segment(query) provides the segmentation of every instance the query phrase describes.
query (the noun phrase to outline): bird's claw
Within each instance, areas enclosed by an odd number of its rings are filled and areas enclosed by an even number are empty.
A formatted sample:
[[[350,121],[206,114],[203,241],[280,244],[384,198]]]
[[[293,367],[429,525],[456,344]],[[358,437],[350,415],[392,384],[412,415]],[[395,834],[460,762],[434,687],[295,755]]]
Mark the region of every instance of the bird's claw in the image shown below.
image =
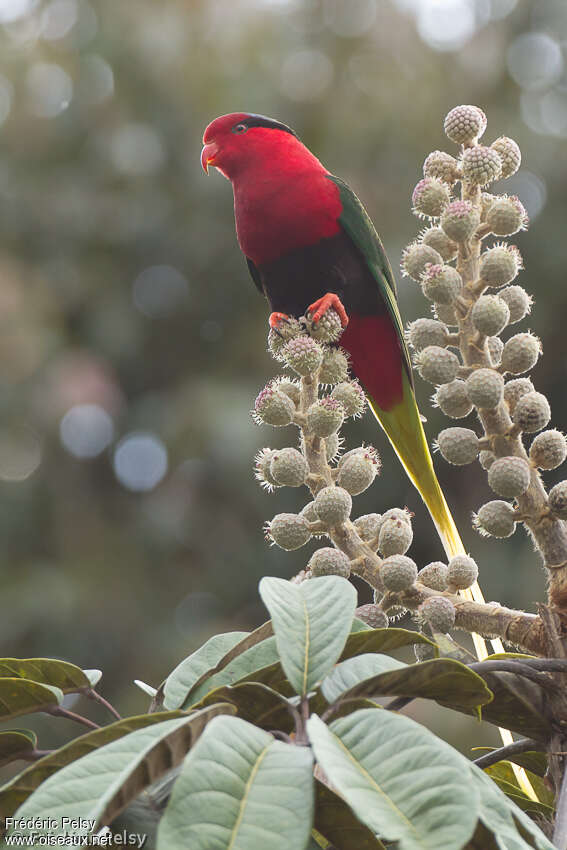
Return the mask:
[[[309,306],[307,313],[310,315],[313,324],[317,324],[320,319],[332,308],[336,311],[340,318],[343,329],[348,325],[349,319],[345,309],[338,295],[334,293],[327,293]]]
[[[269,325],[271,329],[276,333],[281,336],[279,329],[280,326],[284,324],[289,324],[290,318],[287,314],[279,312],[272,312],[269,318]]]

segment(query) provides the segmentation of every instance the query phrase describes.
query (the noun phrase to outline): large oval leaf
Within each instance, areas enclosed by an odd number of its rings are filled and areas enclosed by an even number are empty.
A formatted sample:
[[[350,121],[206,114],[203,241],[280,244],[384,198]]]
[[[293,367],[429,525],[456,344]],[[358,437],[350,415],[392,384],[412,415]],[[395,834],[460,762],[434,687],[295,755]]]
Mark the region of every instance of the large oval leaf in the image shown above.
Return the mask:
[[[433,699],[445,705],[461,709],[470,709],[490,702],[492,695],[482,678],[460,662],[452,659],[434,659],[417,664],[408,665],[396,661],[397,670],[390,657],[378,655],[376,661],[369,660],[369,656],[363,656],[364,662],[353,659],[340,663],[334,672],[335,678],[331,683],[331,692],[339,695],[342,700],[361,697],[376,697],[385,695],[415,697]],[[372,664],[379,668],[383,666],[385,671],[352,685],[350,689],[339,692],[339,686],[342,679],[354,679],[357,673],[364,674],[365,668],[370,671]]]
[[[369,829],[356,818],[351,809],[344,800],[320,782],[316,781],[315,817],[314,824],[316,830],[321,835],[337,850],[384,850],[384,845]]]
[[[494,695],[490,704],[483,708],[483,719],[501,727],[531,738],[545,742],[553,731],[546,716],[544,701],[545,693],[537,684],[511,673],[503,672],[501,673],[484,673],[483,677]]]
[[[350,633],[339,659],[341,661],[359,654],[375,652],[386,653],[399,648],[416,644],[428,644],[435,648],[435,643],[424,635],[419,632],[399,628],[390,627],[379,629],[370,629],[356,633]]]
[[[130,717],[80,736],[32,765],[20,773],[0,788],[0,825],[5,826],[4,818],[13,814],[16,810],[42,782],[68,764],[97,749],[133,731],[170,719],[186,716],[181,712],[164,712]]]
[[[346,660],[338,664],[328,676],[322,681],[321,690],[327,702],[331,703],[337,700],[343,694],[362,682],[383,673],[407,667],[404,663],[389,656],[377,653],[367,653]]]
[[[356,590],[347,580],[337,576],[324,576],[296,585],[282,579],[270,577],[261,579],[259,590],[262,598],[271,615],[278,650],[282,666],[290,683],[298,694],[305,695],[327,674],[340,656],[351,628],[357,597]]]
[[[34,732],[27,730],[21,730],[8,730],[0,732],[0,766],[2,766],[32,753],[37,745],[37,737]]]
[[[235,711],[231,705],[219,704],[188,716],[164,721],[131,733],[73,762],[45,781],[24,803],[16,812],[16,817],[57,818],[60,825],[63,817],[82,818],[91,822],[91,830],[87,827],[77,832],[82,835],[111,822],[118,813],[147,786],[181,762],[208,722],[218,714]],[[51,834],[62,834],[62,827],[54,830]]]
[[[165,709],[170,710],[178,709],[184,704],[196,682],[206,673],[212,671],[215,666],[231,649],[248,636],[249,632],[231,632],[213,636],[207,642],[179,664],[167,678],[163,686],[163,704]]]
[[[26,679],[56,687],[65,692],[77,691],[81,688],[90,688],[91,684],[88,677],[82,669],[71,663],[55,659],[39,658],[20,659],[14,658],[0,658],[0,678],[11,677]]]
[[[186,709],[191,708],[213,690],[224,685],[232,685],[244,679],[255,681],[257,672],[276,663],[279,668],[277,644],[274,637],[270,637],[256,644],[230,660],[228,664],[218,671],[195,686],[191,691],[183,706]]]
[[[304,850],[310,838],[313,812],[312,752],[307,748],[290,745],[274,740],[272,736],[237,718],[218,718],[210,724],[198,743],[186,758],[158,830],[157,850],[251,850],[255,848],[269,848],[273,850]]]
[[[265,685],[257,682],[246,682],[231,686],[223,686],[212,691],[194,707],[198,709],[217,702],[227,702],[234,705],[239,717],[265,730],[277,730],[288,732],[292,730],[294,726],[293,718],[288,708],[288,701],[278,693]]]
[[[11,717],[36,712],[44,711],[61,703],[63,699],[63,692],[56,687],[21,678],[6,677],[0,679],[0,720],[6,720]]]
[[[463,770],[462,757],[446,743],[412,720],[398,714],[365,709],[335,721],[329,729],[315,714],[308,722],[308,733],[317,759],[332,784],[351,807],[358,818],[385,841],[397,841],[400,850],[461,850],[474,832],[479,811],[479,795]]]
[[[487,777],[484,772],[469,762],[469,768],[473,782],[480,795],[480,818],[485,827],[491,832],[495,839],[499,850],[554,850],[554,846],[529,817],[511,801],[505,795],[492,780]],[[518,823],[521,827],[521,835],[518,829]]]

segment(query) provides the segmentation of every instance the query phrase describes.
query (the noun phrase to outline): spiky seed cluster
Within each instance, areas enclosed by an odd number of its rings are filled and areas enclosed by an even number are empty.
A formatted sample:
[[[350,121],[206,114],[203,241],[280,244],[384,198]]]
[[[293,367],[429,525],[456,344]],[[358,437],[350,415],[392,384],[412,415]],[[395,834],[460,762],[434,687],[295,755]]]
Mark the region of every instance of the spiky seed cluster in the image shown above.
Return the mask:
[[[319,380],[321,384],[325,384],[334,385],[346,381],[348,377],[348,360],[343,351],[337,348],[326,348],[323,355],[323,359],[319,375]]]
[[[499,336],[491,336],[487,338],[487,347],[492,366],[500,366],[504,344]]]
[[[337,483],[352,495],[357,495],[363,492],[370,487],[379,471],[380,467],[378,456],[374,453],[365,452],[361,452],[348,457],[345,461],[339,468],[338,472]]]
[[[378,534],[379,528],[382,518],[381,514],[375,513],[364,515],[359,517],[354,521],[354,525],[360,537],[367,542],[373,540]]]
[[[297,380],[285,378],[279,378],[274,382],[272,386],[287,395],[293,401],[296,406],[298,406],[300,402],[300,386]]]
[[[530,313],[533,300],[521,286],[517,285],[511,285],[501,290],[499,294],[500,298],[505,301],[509,309],[510,316],[509,319],[509,324],[513,324],[519,322]]]
[[[346,521],[349,518],[352,507],[352,499],[350,494],[344,489],[340,487],[328,486],[319,491],[314,500],[314,509],[320,520],[328,526],[335,526]]]
[[[514,423],[523,431],[527,433],[535,433],[541,430],[547,426],[551,417],[551,413],[549,403],[544,395],[538,392],[529,392],[520,398],[516,406],[513,417]]]
[[[503,349],[501,366],[503,370],[515,374],[522,374],[532,369],[535,365],[541,352],[541,343],[539,339],[530,333],[522,333],[515,335],[506,341]]]
[[[502,165],[502,169],[501,178],[508,178],[517,172],[521,163],[521,152],[517,143],[513,140],[507,137],[501,136],[491,144],[491,148],[497,152],[500,158]]]
[[[283,360],[282,351],[284,347],[289,340],[298,336],[304,334],[304,327],[300,321],[291,317],[281,322],[276,329],[271,328],[268,335],[268,348],[274,358],[278,360]]]
[[[465,382],[466,392],[473,405],[480,409],[492,409],[498,406],[503,399],[504,381],[502,375],[492,369],[486,368],[481,368],[472,372]]]
[[[393,519],[399,521],[405,522],[411,526],[411,517],[414,515],[409,512],[407,508],[389,508],[382,516],[381,523],[382,523],[389,519]]]
[[[545,470],[553,470],[560,466],[567,458],[567,442],[565,436],[557,430],[553,429],[538,434],[533,441],[530,447],[529,456],[531,461],[535,467]]]
[[[485,221],[489,210],[495,201],[497,197],[488,192],[482,192],[481,195],[480,204],[481,220]]]
[[[483,469],[487,471],[495,461],[496,457],[492,451],[486,450],[482,450],[479,454],[479,462]]]
[[[496,538],[505,538],[509,537],[514,533],[516,525],[515,515],[515,511],[512,505],[506,501],[498,500],[493,500],[481,506],[474,518],[474,525],[482,532]]]
[[[423,173],[425,177],[429,177],[436,178],[450,185],[454,184],[461,176],[457,160],[452,156],[446,152],[437,150],[430,153],[425,160],[423,167]]]
[[[278,427],[288,426],[293,420],[295,412],[295,406],[292,400],[285,393],[273,386],[267,385],[257,396],[252,414],[254,419],[258,424],[263,423]]]
[[[389,623],[389,618],[377,604],[369,603],[358,607],[355,611],[355,616],[374,629],[388,628]]]
[[[462,288],[462,281],[461,277],[453,267],[448,265],[428,264],[422,277],[421,284],[423,293],[430,300],[442,304],[452,304],[459,294]]]
[[[327,462],[334,460],[338,457],[342,444],[342,438],[340,438],[336,432],[325,438],[324,437],[325,450]]]
[[[461,163],[461,167],[464,179],[469,183],[483,187],[500,178],[502,170],[502,163],[499,154],[491,148],[478,145],[470,148],[464,151]]]
[[[404,555],[410,547],[413,539],[413,531],[410,523],[401,519],[390,517],[383,520],[379,528],[378,547],[379,551],[386,557],[396,555]]]
[[[437,251],[441,256],[444,262],[450,262],[456,258],[458,250],[457,244],[450,240],[441,227],[437,226],[432,226],[423,232],[421,238],[422,244],[430,247]]]
[[[283,513],[275,516],[272,520],[266,527],[266,537],[281,548],[288,551],[292,551],[299,548],[309,541],[311,536],[307,521],[304,516],[291,513]]]
[[[476,329],[482,334],[488,336],[494,336],[500,334],[510,320],[510,311],[508,305],[505,300],[498,295],[482,295],[476,302],[473,307],[471,313],[471,319]]]
[[[306,375],[316,372],[321,365],[323,358],[323,350],[317,341],[308,336],[299,336],[290,340],[281,350],[281,354],[288,366],[301,375]]]
[[[549,506],[552,511],[558,518],[567,519],[567,481],[561,481],[552,488],[549,494]]]
[[[448,416],[454,419],[458,419],[466,417],[473,410],[473,405],[467,393],[465,382],[459,379],[439,386],[434,397],[436,405]]]
[[[402,255],[401,269],[403,274],[406,275],[419,282],[427,264],[443,264],[443,259],[437,250],[425,244],[417,242],[414,242],[407,246]]]
[[[486,222],[494,235],[503,237],[512,235],[527,228],[528,218],[525,208],[516,196],[496,198],[494,203],[490,208],[486,217]]]
[[[458,321],[454,305],[444,305],[436,303],[434,306],[434,314],[437,319],[447,325],[452,326],[457,325]]]
[[[528,393],[535,391],[535,388],[532,382],[529,378],[518,378],[507,381],[504,387],[504,400],[508,407],[511,414],[513,414],[520,398]]]
[[[418,613],[422,619],[428,623],[433,632],[445,634],[454,626],[456,614],[455,608],[452,602],[448,598],[441,596],[432,596],[423,601],[418,609]]]
[[[438,346],[429,346],[418,352],[416,360],[418,370],[423,379],[435,385],[439,385],[453,381],[457,375],[460,364],[458,357],[452,352]]]
[[[427,587],[441,592],[447,590],[449,582],[448,566],[442,562],[436,561],[427,565],[419,571],[417,580]]]
[[[468,105],[461,105],[452,109],[447,115],[444,122],[444,129],[445,133],[449,139],[457,144],[470,144],[483,135],[487,125],[486,117],[483,111],[476,106]]]
[[[283,448],[272,453],[270,468],[271,477],[281,486],[299,487],[304,484],[309,471],[307,461],[301,452],[293,448]]]
[[[338,575],[347,578],[350,576],[350,562],[347,556],[341,551],[335,548],[329,547],[324,547],[315,551],[309,560],[307,569],[310,570],[313,576]]]
[[[463,590],[468,588],[478,579],[478,567],[475,561],[469,556],[462,554],[454,556],[449,562],[448,567],[448,579],[450,586],[458,590]]]
[[[300,511],[300,515],[304,517],[308,522],[313,523],[319,521],[319,517],[315,510],[314,501],[311,501],[305,505],[303,509]]]
[[[448,335],[448,329],[443,323],[435,319],[425,318],[419,318],[410,324],[408,330],[408,338],[410,343],[417,352],[429,346],[445,347]]]
[[[255,457],[254,461],[255,469],[255,476],[262,487],[270,492],[276,487],[280,486],[271,473],[271,461],[276,451],[267,447],[260,450]]]
[[[470,201],[462,200],[455,200],[446,207],[441,215],[440,224],[443,230],[448,237],[455,242],[462,243],[468,241],[474,234],[480,223],[480,214],[478,210]]]
[[[352,381],[338,383],[334,388],[330,396],[342,405],[346,417],[356,417],[361,415],[365,409],[366,399],[364,392],[357,381]]]
[[[414,213],[421,217],[433,219],[439,217],[449,202],[450,198],[449,188],[445,182],[434,177],[427,177],[417,183],[413,191],[412,197],[413,209]]]
[[[516,247],[512,245],[500,244],[489,249],[483,253],[480,259],[480,275],[487,285],[492,287],[499,288],[511,282],[517,275],[522,265],[521,255]]]
[[[479,451],[479,439],[475,432],[470,429],[456,427],[452,427],[444,430],[439,433],[437,442],[439,450],[446,461],[454,465],[462,466],[472,462],[477,458]]]
[[[385,588],[390,591],[395,592],[401,592],[409,589],[416,582],[418,573],[416,564],[412,559],[402,554],[395,554],[385,558],[380,569],[380,576]]]
[[[527,462],[521,457],[510,456],[499,458],[493,463],[488,471],[488,484],[495,493],[505,498],[516,498],[525,493],[530,484],[530,468]]]
[[[343,330],[340,317],[334,308],[331,308],[314,324],[309,314],[306,325],[310,336],[322,343],[332,343],[338,341],[341,335]]]
[[[341,403],[334,398],[326,396],[313,403],[307,410],[307,424],[310,430],[318,437],[328,437],[339,430],[344,420],[344,409]]]

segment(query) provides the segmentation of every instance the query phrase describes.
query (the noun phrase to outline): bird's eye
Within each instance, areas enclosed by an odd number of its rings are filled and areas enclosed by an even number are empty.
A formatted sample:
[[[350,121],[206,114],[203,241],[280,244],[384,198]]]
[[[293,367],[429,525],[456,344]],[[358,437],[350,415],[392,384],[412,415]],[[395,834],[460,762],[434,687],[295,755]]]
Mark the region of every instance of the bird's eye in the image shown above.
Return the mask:
[[[232,132],[237,134],[244,133],[246,132],[248,128],[246,124],[243,123],[239,123],[232,128]]]

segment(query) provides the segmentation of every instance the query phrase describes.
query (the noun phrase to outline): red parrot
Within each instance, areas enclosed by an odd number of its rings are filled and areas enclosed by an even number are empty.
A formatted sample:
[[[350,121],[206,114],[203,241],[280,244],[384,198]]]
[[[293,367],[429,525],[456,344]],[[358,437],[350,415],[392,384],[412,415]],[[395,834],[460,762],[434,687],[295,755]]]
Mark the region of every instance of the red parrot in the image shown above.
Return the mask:
[[[414,394],[411,364],[397,302],[394,278],[379,236],[360,201],[346,183],[331,174],[302,143],[290,127],[262,115],[235,112],[215,119],[205,130],[201,158],[203,169],[214,166],[232,183],[237,237],[256,287],[266,296],[271,308],[270,325],[275,328],[282,319],[311,312],[316,321],[330,308],[335,307],[345,328],[339,344],[349,353],[351,369],[365,390],[371,408],[433,518],[448,557],[465,551],[435,473]]]

